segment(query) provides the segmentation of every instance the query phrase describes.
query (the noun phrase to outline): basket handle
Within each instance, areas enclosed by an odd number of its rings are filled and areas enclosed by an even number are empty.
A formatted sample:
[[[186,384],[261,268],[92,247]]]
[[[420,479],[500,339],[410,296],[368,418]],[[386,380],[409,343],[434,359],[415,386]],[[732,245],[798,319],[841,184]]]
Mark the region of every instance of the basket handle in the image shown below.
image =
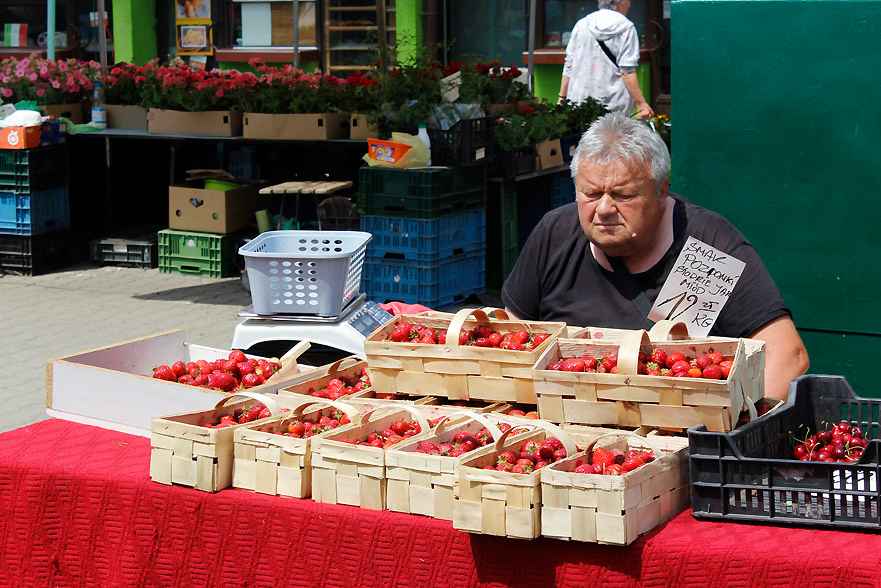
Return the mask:
[[[290,415],[282,419],[278,424],[282,425],[293,419],[297,419],[302,418],[303,412],[306,408],[315,405],[324,405],[335,408],[343,412],[349,417],[350,421],[354,422],[357,418],[359,413],[358,409],[348,404],[342,402],[329,400],[315,400],[313,401],[305,401],[294,408]]]
[[[492,307],[484,307],[482,310],[486,315],[499,320],[509,320],[510,316],[506,310],[502,308]]]
[[[633,331],[629,331],[620,338],[619,342],[618,359],[617,363],[618,367],[618,373],[626,375],[636,375],[638,371],[639,355],[642,347],[650,344],[649,334],[643,330],[637,330]]]
[[[215,410],[223,407],[232,399],[238,397],[248,398],[260,402],[269,409],[271,415],[275,415],[280,412],[277,402],[272,398],[266,395],[255,392],[245,391],[241,391],[228,395],[216,403]]]
[[[266,382],[277,382],[283,380],[284,376],[288,376],[299,372],[299,368],[297,359],[311,347],[310,342],[305,340],[300,342],[284,354],[278,361],[281,365],[280,369],[269,378]]]
[[[434,435],[439,436],[446,431],[447,426],[452,423],[452,419],[462,416],[469,418],[483,425],[489,432],[494,441],[502,436],[502,431],[498,428],[496,424],[481,414],[473,411],[463,411],[449,415],[444,415],[434,428]]]
[[[541,430],[552,435],[560,440],[567,452],[567,456],[570,456],[577,452],[576,444],[571,436],[565,431],[559,427],[549,422],[540,420],[533,420],[533,423],[521,423],[517,420],[518,426],[513,427],[504,432],[496,441],[495,446],[495,451],[501,451],[505,440],[513,431],[521,426],[531,427],[535,430]]]
[[[420,435],[431,431],[431,427],[423,414],[412,406],[404,404],[392,406],[376,406],[360,414],[359,426],[367,423],[371,415],[378,410],[389,410],[390,412],[401,411],[405,411],[411,414],[420,426]]]
[[[691,339],[685,322],[668,320],[660,320],[649,330],[649,336],[652,341],[671,341],[686,340]]]
[[[355,356],[348,356],[335,361],[328,367],[325,373],[326,376],[335,376],[340,372],[349,369],[355,365],[362,360]],[[339,367],[345,362],[348,362],[351,361],[351,365],[347,365],[344,369]]]
[[[593,450],[600,439],[611,437],[635,437],[643,441],[652,448],[653,451],[658,452],[658,457],[663,454],[664,450],[660,447],[653,444],[653,440],[650,440],[650,436],[645,436],[639,435],[633,432],[623,431],[621,432],[614,432],[604,433],[596,437],[585,449],[585,454],[588,464],[592,464],[592,456]]]

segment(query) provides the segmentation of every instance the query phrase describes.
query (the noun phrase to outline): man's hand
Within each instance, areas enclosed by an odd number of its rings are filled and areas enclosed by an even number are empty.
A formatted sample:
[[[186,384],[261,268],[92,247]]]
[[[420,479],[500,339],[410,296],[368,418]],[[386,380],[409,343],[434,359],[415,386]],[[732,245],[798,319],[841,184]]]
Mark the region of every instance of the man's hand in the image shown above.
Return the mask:
[[[809,360],[807,352],[793,322],[789,316],[783,316],[768,323],[756,331],[751,338],[764,341],[766,345],[765,368],[765,397],[786,400],[790,381],[806,372],[809,366]]]
[[[636,110],[635,117],[642,119],[652,118],[655,114],[653,110],[650,105],[646,101],[636,105]]]

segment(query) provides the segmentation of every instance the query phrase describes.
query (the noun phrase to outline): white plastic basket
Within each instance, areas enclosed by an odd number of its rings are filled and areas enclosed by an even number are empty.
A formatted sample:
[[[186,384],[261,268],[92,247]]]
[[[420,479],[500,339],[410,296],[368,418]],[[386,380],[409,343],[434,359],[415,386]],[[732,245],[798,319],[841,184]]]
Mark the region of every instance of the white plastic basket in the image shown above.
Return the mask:
[[[292,314],[335,316],[360,292],[361,278],[367,243],[372,239],[371,233],[351,231],[271,231],[263,233],[240,248],[239,253],[244,257],[250,288],[254,312],[259,315]]]

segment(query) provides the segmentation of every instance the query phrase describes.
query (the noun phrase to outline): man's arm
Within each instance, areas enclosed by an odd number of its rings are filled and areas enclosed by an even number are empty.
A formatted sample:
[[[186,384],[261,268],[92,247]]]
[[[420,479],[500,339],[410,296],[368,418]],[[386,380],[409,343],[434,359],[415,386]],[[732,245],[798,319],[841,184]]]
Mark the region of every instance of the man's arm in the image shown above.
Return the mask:
[[[790,381],[806,372],[809,366],[809,359],[807,351],[800,337],[792,320],[789,316],[781,316],[758,329],[751,337],[766,342],[765,367],[765,396],[771,398],[785,400],[787,396]]]
[[[558,103],[561,103],[567,97],[569,84],[569,77],[565,75],[562,76],[560,91],[559,92]]]
[[[636,73],[630,67],[627,72],[622,72],[621,77],[628,92],[634,100],[638,118],[648,118],[654,116],[654,111],[645,99],[640,89]]]

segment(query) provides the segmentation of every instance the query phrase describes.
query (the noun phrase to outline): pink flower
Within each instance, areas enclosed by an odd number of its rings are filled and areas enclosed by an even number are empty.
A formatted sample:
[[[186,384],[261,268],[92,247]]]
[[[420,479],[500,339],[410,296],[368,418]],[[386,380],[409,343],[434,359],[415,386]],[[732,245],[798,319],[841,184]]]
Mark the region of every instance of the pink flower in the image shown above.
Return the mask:
[[[221,88],[215,92],[215,97],[220,98],[222,98],[224,95],[224,90]]]
[[[52,80],[51,83],[52,88],[56,89],[60,89],[61,87],[61,82],[58,80]]]
[[[10,97],[13,95],[13,91],[9,88],[5,87],[0,90],[0,95],[1,93],[3,97]]]
[[[43,88],[39,88],[36,90],[36,94],[38,97],[42,97],[45,96],[46,92],[47,91]]]
[[[37,74],[32,72],[26,77],[32,82],[36,82],[38,78],[38,76]]]

